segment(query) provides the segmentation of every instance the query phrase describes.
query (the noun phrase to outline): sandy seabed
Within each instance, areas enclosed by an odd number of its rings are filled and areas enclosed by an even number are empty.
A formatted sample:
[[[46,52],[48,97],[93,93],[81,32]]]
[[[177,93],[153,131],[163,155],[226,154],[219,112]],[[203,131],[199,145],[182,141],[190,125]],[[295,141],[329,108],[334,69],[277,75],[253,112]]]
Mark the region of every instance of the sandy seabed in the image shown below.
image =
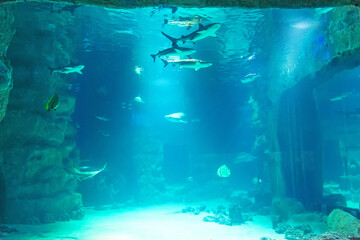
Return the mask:
[[[270,218],[265,216],[260,216],[254,217],[254,221],[243,224],[239,226],[228,226],[202,221],[203,217],[209,214],[203,213],[196,215],[185,213],[179,213],[184,206],[176,205],[163,205],[140,208],[129,208],[121,210],[112,210],[100,211],[88,210],[85,219],[80,221],[58,222],[53,224],[35,225],[11,225],[21,232],[12,234],[0,238],[5,240],[9,239],[14,240],[42,240],[46,239],[57,240],[69,240],[73,239],[80,240],[260,240],[261,237],[267,237],[278,240],[283,240],[284,236],[275,233],[271,226]]]

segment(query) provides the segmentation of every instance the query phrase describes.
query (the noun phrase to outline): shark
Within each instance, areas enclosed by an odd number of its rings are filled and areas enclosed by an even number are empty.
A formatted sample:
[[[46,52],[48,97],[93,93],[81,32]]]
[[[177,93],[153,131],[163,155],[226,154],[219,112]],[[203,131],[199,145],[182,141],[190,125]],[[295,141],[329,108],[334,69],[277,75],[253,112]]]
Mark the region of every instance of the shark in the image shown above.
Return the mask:
[[[193,42],[194,43],[200,40],[212,36],[210,37],[215,37],[217,36],[216,33],[219,28],[220,28],[221,24],[217,23],[207,24],[209,25],[204,25],[200,23],[199,25],[199,29],[187,35],[184,35],[179,38],[175,38],[168,35],[163,32],[162,33],[165,37],[169,39],[173,44],[176,44],[180,42],[185,43],[189,41]]]
[[[53,72],[57,73],[68,74],[73,73],[84,74],[81,71],[83,70],[85,66],[83,65],[78,65],[71,63],[65,67],[55,68],[48,67],[49,71],[50,69],[50,74],[55,73]]]
[[[107,167],[107,163],[105,163],[103,167],[101,169],[94,171],[80,171],[78,168],[74,167],[71,169],[70,170],[70,174],[76,176],[79,181],[85,180],[93,177],[101,172]]]
[[[165,68],[168,64],[172,64],[174,66],[178,66],[181,68],[191,68],[197,71],[202,68],[206,68],[212,66],[212,63],[204,61],[197,59],[188,58],[188,59],[169,60],[162,59]]]
[[[156,54],[151,55],[155,63],[156,57],[163,58],[161,57],[166,57],[179,56],[179,57],[191,55],[197,51],[191,48],[180,47],[175,43],[173,43],[172,47],[160,51]]]

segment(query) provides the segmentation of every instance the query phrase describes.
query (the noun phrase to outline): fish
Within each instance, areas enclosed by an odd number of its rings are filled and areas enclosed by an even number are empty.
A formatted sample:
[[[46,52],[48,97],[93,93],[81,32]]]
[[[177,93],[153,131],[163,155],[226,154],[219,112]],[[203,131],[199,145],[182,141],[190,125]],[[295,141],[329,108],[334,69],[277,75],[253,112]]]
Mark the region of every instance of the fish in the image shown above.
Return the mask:
[[[83,70],[85,66],[83,65],[78,65],[71,63],[67,66],[58,68],[54,68],[48,67],[49,71],[50,69],[50,74],[54,73],[58,73],[67,74],[74,73],[83,74],[82,71]]]
[[[240,152],[242,153],[238,153],[235,158],[234,163],[236,164],[243,163],[252,162],[256,160],[256,157],[250,154],[245,152]]]
[[[352,95],[354,93],[352,92],[343,92],[345,93],[341,93],[341,94],[331,98],[329,100],[333,102],[335,101],[339,101],[348,97]]]
[[[225,178],[229,177],[231,173],[229,168],[224,164],[223,166],[222,164],[222,166],[218,168],[217,173],[217,174],[219,177],[223,177]]]
[[[171,122],[182,123],[188,123],[187,119],[186,118],[186,114],[182,112],[179,112],[175,113],[163,116],[166,117],[164,118]]]
[[[80,181],[82,181],[91,178],[95,176],[101,172],[107,167],[107,163],[105,163],[103,167],[101,169],[94,171],[81,171],[77,168],[75,167],[71,169],[70,169],[69,173],[75,176]]]
[[[107,122],[111,120],[109,119],[104,117],[98,116],[94,117],[99,120]]]
[[[198,59],[195,59],[190,58],[186,59],[181,59],[169,60],[161,59],[163,62],[165,68],[168,64],[172,64],[174,66],[178,66],[181,68],[191,68],[197,71],[200,69],[209,67],[213,65],[212,63],[203,61]]]
[[[52,110],[56,111],[56,110],[59,105],[59,98],[57,94],[54,94],[47,102],[46,106],[46,110],[48,111]]]
[[[181,17],[181,16],[175,19],[164,19],[164,25],[175,25],[181,27],[185,27],[188,29],[189,29],[195,25],[202,23],[203,20],[204,19],[197,15],[192,18],[188,17]]]
[[[252,82],[258,78],[262,76],[260,74],[252,73],[250,74],[248,74],[240,81],[245,84],[248,83]]]
[[[253,177],[252,179],[252,183],[255,185],[261,184],[262,183],[262,179],[258,177]]]
[[[134,100],[135,102],[143,104],[144,103],[145,103],[142,99],[140,95],[134,98]]]
[[[200,40],[211,36],[212,37],[217,37],[216,32],[220,27],[222,25],[218,23],[207,24],[209,25],[204,25],[200,23],[199,25],[199,29],[187,35],[184,35],[179,38],[175,38],[168,35],[163,32],[162,33],[165,37],[169,39],[173,44],[177,44],[181,42],[184,43],[188,42],[189,41],[194,43]]]
[[[165,49],[160,51],[156,54],[152,54],[151,57],[153,58],[153,62],[155,62],[156,58],[157,57],[161,58],[166,57],[179,56],[177,57],[188,56],[195,53],[197,51],[191,48],[179,47],[178,48],[177,44],[172,44],[174,45],[170,48]]]
[[[142,67],[137,66],[136,65],[134,70],[136,74],[140,76],[144,70]]]

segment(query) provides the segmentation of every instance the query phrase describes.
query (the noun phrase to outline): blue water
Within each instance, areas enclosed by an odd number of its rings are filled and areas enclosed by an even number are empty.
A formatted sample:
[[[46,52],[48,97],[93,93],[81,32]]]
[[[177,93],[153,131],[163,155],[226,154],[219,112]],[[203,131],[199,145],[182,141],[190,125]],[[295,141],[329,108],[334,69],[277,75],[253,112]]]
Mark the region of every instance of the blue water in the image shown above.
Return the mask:
[[[76,109],[72,119],[79,125],[77,141],[83,159],[89,160],[91,164],[100,166],[105,162],[110,163],[106,173],[111,180],[116,182],[117,176],[121,175],[128,179],[127,192],[136,196],[137,182],[136,170],[130,159],[136,153],[136,149],[129,147],[137,128],[147,127],[152,129],[158,133],[163,142],[164,154],[163,176],[168,184],[185,184],[189,176],[202,184],[213,180],[217,169],[210,166],[195,173],[188,172],[188,162],[193,154],[235,154],[239,152],[252,152],[255,139],[259,132],[252,124],[252,109],[248,101],[255,88],[263,86],[258,83],[242,84],[241,80],[248,74],[257,74],[263,76],[259,81],[266,81],[270,78],[282,77],[278,69],[286,68],[292,78],[301,72],[303,61],[309,54],[320,62],[328,60],[329,52],[325,42],[324,33],[327,23],[327,15],[318,13],[314,10],[254,10],[232,9],[180,9],[173,15],[170,9],[155,9],[114,10],[91,7],[81,7],[76,10],[75,20],[81,27],[81,37],[77,46],[77,61],[85,65],[84,74],[78,77],[79,88],[76,92]],[[177,38],[196,30],[198,25],[188,29],[174,25],[164,24],[164,19],[175,19],[180,16],[192,18],[195,14],[204,19],[204,23],[221,23],[217,38],[211,37],[201,40],[195,44],[187,43],[186,47],[194,47],[197,51],[192,57],[212,62],[213,66],[197,71],[170,66],[164,67],[159,58],[154,64],[150,55],[171,46],[171,42],[162,35],[161,31]],[[234,164],[232,158],[225,155],[224,159],[216,159],[215,165],[228,164],[233,174],[226,183],[229,188],[236,187],[242,189],[252,186],[251,178],[263,176],[263,164],[261,160],[245,164]],[[182,124],[169,122],[163,116],[176,112],[186,112],[191,119],[196,119],[194,123]],[[123,104],[128,104],[139,94],[146,104],[135,103],[131,110],[122,109]],[[144,70],[140,76],[133,71],[137,65]],[[100,121],[94,116],[101,116],[112,120],[107,122]],[[96,201],[111,201],[108,199],[97,199]],[[89,196],[102,195],[100,191],[95,194]]]

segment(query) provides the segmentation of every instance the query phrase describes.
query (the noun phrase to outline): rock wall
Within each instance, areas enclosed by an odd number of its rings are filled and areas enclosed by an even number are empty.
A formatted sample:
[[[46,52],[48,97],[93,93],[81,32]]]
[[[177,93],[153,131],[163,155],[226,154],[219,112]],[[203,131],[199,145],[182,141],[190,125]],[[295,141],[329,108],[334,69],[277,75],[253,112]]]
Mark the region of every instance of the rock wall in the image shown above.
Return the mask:
[[[75,177],[67,172],[66,169],[72,167],[78,159],[79,154],[75,144],[75,138],[76,130],[70,116],[74,111],[75,97],[67,91],[67,84],[72,81],[73,76],[65,76],[54,73],[50,75],[48,67],[64,66],[70,62],[73,49],[72,40],[67,37],[73,23],[71,17],[47,12],[35,11],[25,4],[15,6],[15,24],[16,32],[8,50],[8,58],[11,62],[13,70],[13,88],[10,94],[7,114],[0,124],[0,167],[1,177],[0,181],[2,186],[0,196],[3,208],[1,213],[3,222],[12,223],[26,223],[31,224],[52,222],[59,220],[79,219],[83,217],[82,204],[82,198],[80,194],[75,192],[77,185],[77,181]],[[59,97],[59,106],[56,112],[45,110],[47,101],[55,92]]]
[[[283,159],[281,152],[287,149],[280,147],[278,134],[279,130],[279,126],[285,127],[279,124],[279,115],[284,112],[279,108],[281,96],[289,89],[310,89],[325,83],[336,74],[346,69],[351,69],[357,67],[360,62],[360,42],[356,40],[360,37],[359,28],[360,30],[360,8],[353,6],[345,6],[331,10],[329,17],[329,26],[324,33],[324,45],[328,50],[328,56],[326,60],[321,61],[311,54],[305,54],[306,63],[312,67],[302,71],[291,77],[281,74],[275,66],[269,69],[276,69],[277,75],[271,74],[271,77],[264,82],[265,85],[260,87],[254,91],[253,99],[258,106],[266,107],[266,111],[260,112],[256,126],[260,132],[264,133],[265,142],[265,148],[268,149],[267,170],[271,178],[272,191],[276,195],[286,195],[289,182],[284,180],[284,173],[282,169],[282,162],[289,159]],[[294,156],[298,161],[306,161],[306,154]],[[284,80],[288,81],[286,85],[282,84]],[[317,181],[314,185],[320,185]],[[288,130],[282,129],[283,133]],[[319,182],[322,179],[317,178]],[[315,125],[319,123],[314,122]],[[303,86],[304,84],[308,87]]]
[[[164,0],[160,1],[156,0],[138,0],[134,1],[124,0],[64,0],[0,0],[0,3],[15,2],[54,2],[66,2],[76,4],[94,5],[111,8],[129,8],[142,7],[161,6],[165,5],[169,6],[190,7],[231,7],[254,8],[294,8],[317,7],[324,7],[348,5],[360,5],[360,0],[339,0],[335,1],[329,0],[323,0],[319,1],[313,0],[294,0],[292,1],[284,0],[230,0],[226,1],[222,0]]]
[[[8,98],[10,90],[12,85],[12,81],[11,74],[12,70],[8,60],[6,58],[6,53],[10,42],[13,36],[14,32],[13,24],[14,18],[14,6],[10,5],[2,5],[0,8],[0,20],[1,18],[0,25],[0,123],[5,115],[6,110],[8,102]]]

